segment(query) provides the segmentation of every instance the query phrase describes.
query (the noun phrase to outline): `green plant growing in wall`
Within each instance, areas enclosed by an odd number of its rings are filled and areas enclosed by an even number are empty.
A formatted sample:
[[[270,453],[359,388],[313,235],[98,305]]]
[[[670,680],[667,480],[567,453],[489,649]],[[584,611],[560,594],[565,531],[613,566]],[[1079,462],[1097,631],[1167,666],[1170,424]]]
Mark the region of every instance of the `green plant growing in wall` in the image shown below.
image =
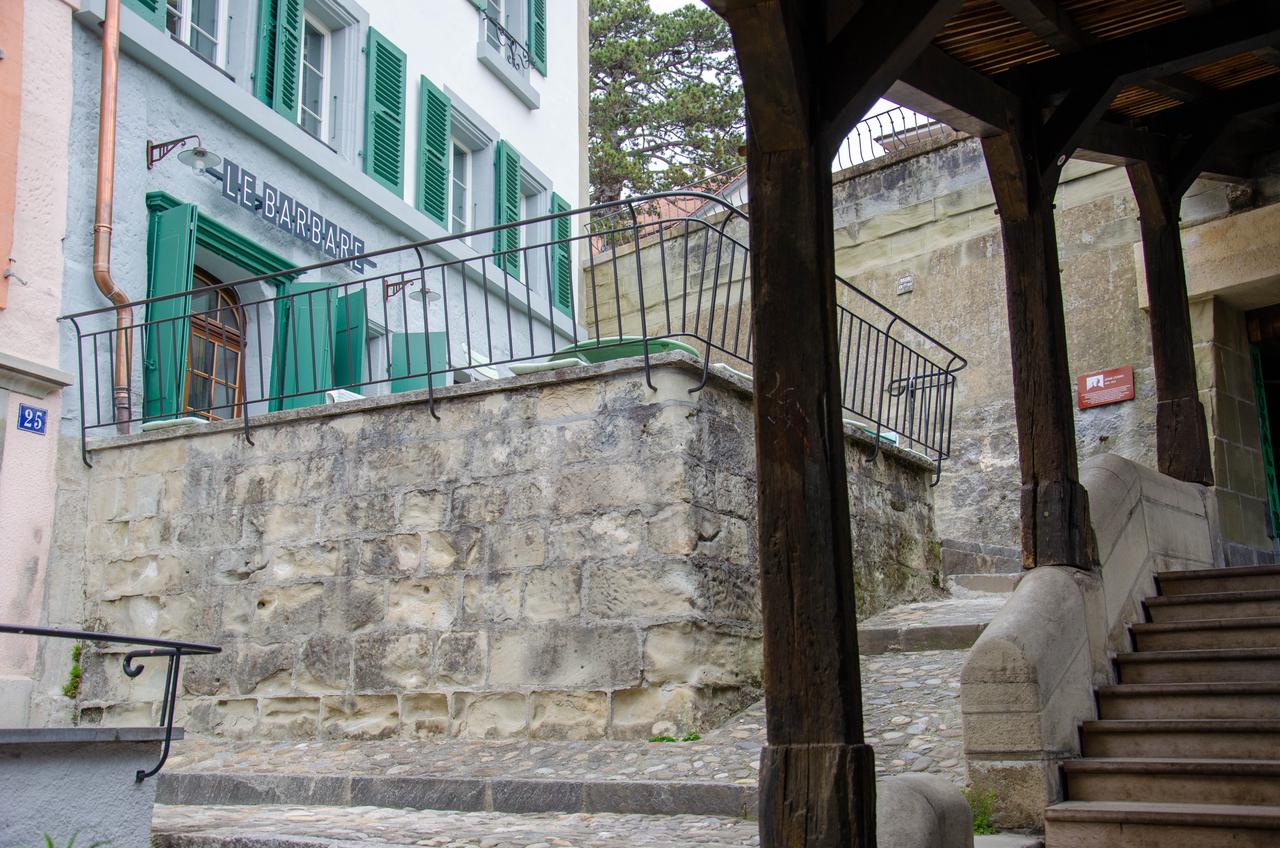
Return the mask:
[[[694,731],[691,731],[683,737],[678,739],[669,735],[660,735],[652,736],[647,740],[651,743],[665,743],[688,742],[698,741],[702,738],[700,734]]]
[[[42,848],[58,848],[58,846],[48,834],[43,834],[44,843]],[[104,848],[111,843],[104,841],[96,841],[89,844],[86,848]],[[66,843],[65,848],[75,848],[76,839],[79,834],[73,834],[69,841]]]
[[[77,643],[72,646],[71,651],[72,664],[67,682],[62,689],[62,693],[66,698],[74,699],[78,697],[81,685],[83,672],[80,663],[82,652],[82,645]],[[74,841],[74,835],[67,847],[71,848]],[[46,841],[50,838],[46,835]]]
[[[963,790],[964,796],[971,810],[973,825],[973,831],[975,835],[993,835],[999,832],[991,820],[993,813],[995,797],[995,790],[982,790],[976,787],[971,787]]]

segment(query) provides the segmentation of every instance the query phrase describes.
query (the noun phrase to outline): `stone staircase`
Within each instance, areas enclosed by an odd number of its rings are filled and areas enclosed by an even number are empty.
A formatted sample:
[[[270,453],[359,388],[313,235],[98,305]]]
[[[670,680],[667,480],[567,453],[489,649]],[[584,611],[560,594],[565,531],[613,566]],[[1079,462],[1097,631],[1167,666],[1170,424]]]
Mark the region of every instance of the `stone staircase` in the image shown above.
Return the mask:
[[[1207,848],[1224,845],[1246,848],[1280,847],[1280,566],[1251,566],[1200,571],[1164,572],[1157,574],[1157,595],[1143,602],[1146,622],[1129,624],[1133,652],[1114,657],[1118,683],[1097,690],[1098,720],[1084,722],[1080,730],[1082,758],[1066,762],[1063,769],[1064,801],[1046,809],[1046,848]]]

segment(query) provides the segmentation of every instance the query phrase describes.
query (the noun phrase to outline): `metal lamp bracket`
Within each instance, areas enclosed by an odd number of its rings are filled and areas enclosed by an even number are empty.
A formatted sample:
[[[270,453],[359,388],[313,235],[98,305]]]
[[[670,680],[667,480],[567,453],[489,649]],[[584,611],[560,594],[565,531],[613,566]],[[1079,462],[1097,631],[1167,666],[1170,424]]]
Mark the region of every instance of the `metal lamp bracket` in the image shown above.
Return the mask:
[[[190,135],[177,139],[158,143],[154,143],[148,140],[146,145],[147,169],[150,170],[174,150],[185,146],[188,141],[195,140],[197,148],[203,145],[198,135]]]

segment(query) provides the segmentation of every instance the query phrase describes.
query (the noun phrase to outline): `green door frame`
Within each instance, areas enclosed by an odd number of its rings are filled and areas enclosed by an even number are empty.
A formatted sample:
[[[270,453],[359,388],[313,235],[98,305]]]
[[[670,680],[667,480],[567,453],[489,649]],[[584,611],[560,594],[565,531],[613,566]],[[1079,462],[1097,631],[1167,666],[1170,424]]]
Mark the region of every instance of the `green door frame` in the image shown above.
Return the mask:
[[[1262,453],[1270,521],[1270,530],[1273,538],[1280,537],[1280,486],[1277,479],[1276,459],[1273,446],[1270,417],[1263,374],[1260,345],[1250,344],[1250,350],[1256,406],[1259,419],[1260,445]]]
[[[196,244],[246,270],[251,275],[280,275],[273,279],[277,295],[282,298],[290,294],[291,285],[298,279],[299,273],[285,274],[297,265],[265,248],[231,228],[201,212],[197,205]],[[153,191],[146,194],[146,204],[150,214],[154,215],[186,203],[164,191]],[[278,348],[287,333],[287,300],[276,300],[274,345]],[[283,381],[283,364],[279,349],[272,352],[271,396],[279,396]],[[269,402],[269,411],[277,411],[280,407],[280,401]]]

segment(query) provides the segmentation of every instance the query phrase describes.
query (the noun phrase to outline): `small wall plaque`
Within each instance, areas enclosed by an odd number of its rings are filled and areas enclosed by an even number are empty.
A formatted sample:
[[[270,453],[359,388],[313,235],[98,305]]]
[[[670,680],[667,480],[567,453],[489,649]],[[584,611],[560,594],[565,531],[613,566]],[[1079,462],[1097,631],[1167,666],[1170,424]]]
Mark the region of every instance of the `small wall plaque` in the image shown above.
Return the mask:
[[[1133,370],[1131,366],[1118,367],[1084,374],[1077,377],[1077,396],[1078,408],[1085,409],[1132,400],[1135,396]]]

